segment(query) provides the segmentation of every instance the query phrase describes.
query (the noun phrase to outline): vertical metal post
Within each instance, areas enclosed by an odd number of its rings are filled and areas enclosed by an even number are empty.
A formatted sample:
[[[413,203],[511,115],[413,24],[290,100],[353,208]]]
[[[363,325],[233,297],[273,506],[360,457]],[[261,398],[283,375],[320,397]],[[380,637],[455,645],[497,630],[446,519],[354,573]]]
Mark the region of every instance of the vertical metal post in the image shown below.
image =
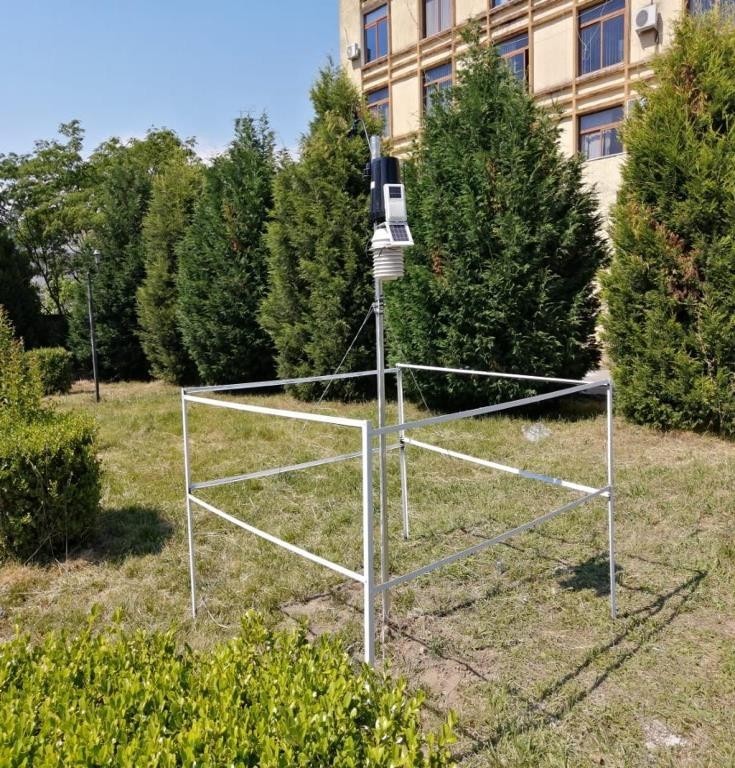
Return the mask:
[[[613,383],[609,380],[606,394],[607,416],[607,484],[609,488],[608,505],[608,533],[609,555],[610,601],[611,616],[614,620],[617,616],[616,579],[615,544],[615,520],[614,516],[615,510],[614,485],[614,455],[613,432]]]
[[[191,503],[189,496],[191,488],[188,440],[187,406],[185,398],[185,392],[182,388],[181,395],[184,463],[185,473],[186,496],[187,532],[189,555],[189,564],[191,595],[191,601],[192,617],[196,618],[197,607],[196,594],[196,576],[193,537],[193,521]]]
[[[373,535],[372,444],[373,438],[370,422],[364,421],[362,429],[362,489],[363,545],[364,637],[364,657],[367,664],[374,664],[375,656],[375,622],[373,600],[374,576],[373,567]]]
[[[401,490],[402,518],[403,524],[403,536],[407,541],[409,534],[408,499],[407,476],[405,437],[405,431],[400,429],[399,436],[399,459]],[[405,423],[404,399],[403,388],[403,371],[398,367],[397,375],[398,422],[401,424]]]
[[[93,372],[95,391],[95,397],[96,403],[100,401],[99,387],[98,366],[96,344],[96,335],[92,296],[91,271],[87,270],[87,297],[91,348]]]
[[[385,427],[386,417],[385,369],[384,352],[384,305],[382,283],[379,279],[375,279],[375,306],[374,310],[376,326],[376,358],[378,409],[378,428]],[[380,545],[381,579],[383,583],[389,580],[389,546],[387,508],[387,464],[386,437],[382,432],[379,436],[379,476],[380,498]],[[388,621],[390,608],[390,596],[385,590],[382,594],[382,617],[384,628]]]

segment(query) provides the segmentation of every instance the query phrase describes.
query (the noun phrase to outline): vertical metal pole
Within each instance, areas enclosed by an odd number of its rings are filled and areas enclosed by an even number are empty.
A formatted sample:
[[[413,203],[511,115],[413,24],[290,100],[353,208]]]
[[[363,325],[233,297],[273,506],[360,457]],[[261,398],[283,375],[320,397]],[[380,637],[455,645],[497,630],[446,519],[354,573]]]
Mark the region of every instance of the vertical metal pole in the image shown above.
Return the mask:
[[[378,428],[384,427],[386,420],[385,368],[384,353],[384,307],[382,283],[379,279],[375,279],[376,354],[378,409]],[[381,580],[384,584],[389,578],[389,548],[387,506],[387,470],[386,437],[382,432],[379,436],[379,471],[380,493],[380,542]],[[388,592],[384,591],[382,595],[382,617],[384,628],[388,621],[390,608],[390,600]]]
[[[406,541],[409,537],[408,496],[407,480],[406,451],[404,440],[405,438],[405,431],[400,429],[399,436],[399,459],[401,490],[402,516],[403,524],[403,536]],[[403,373],[401,368],[398,368],[397,375],[398,422],[401,424],[405,423],[403,384]]]
[[[611,380],[607,388],[607,483],[609,488],[608,505],[608,533],[609,555],[610,601],[611,616],[614,620],[617,616],[616,579],[615,544],[615,521],[614,516],[615,510],[614,485],[614,455],[613,432],[613,386]]]
[[[93,374],[95,389],[95,397],[96,403],[100,401],[99,387],[98,366],[96,344],[96,336],[92,296],[91,271],[87,270],[87,297],[91,347]]]
[[[373,567],[373,534],[372,461],[372,443],[373,439],[370,422],[365,421],[362,428],[362,501],[363,523],[363,572],[364,580],[363,584],[364,596],[364,654],[365,662],[372,665],[375,659],[375,622],[373,600],[374,576]]]
[[[196,618],[197,609],[196,592],[196,577],[193,536],[193,521],[191,503],[189,496],[191,488],[188,439],[187,407],[184,389],[181,389],[181,396],[184,460],[186,493],[187,532],[189,555],[189,564],[191,595],[191,603],[192,617]]]

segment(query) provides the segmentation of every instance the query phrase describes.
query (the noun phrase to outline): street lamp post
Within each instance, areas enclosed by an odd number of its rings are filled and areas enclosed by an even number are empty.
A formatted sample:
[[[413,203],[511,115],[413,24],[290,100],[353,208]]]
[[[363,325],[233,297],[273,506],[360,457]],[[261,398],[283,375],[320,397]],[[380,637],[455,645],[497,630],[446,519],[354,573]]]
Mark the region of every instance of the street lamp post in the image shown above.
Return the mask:
[[[93,374],[95,389],[95,397],[96,403],[100,401],[96,339],[95,324],[92,297],[91,265],[87,272],[87,297],[91,348],[92,358]],[[99,262],[99,251],[96,249],[92,252],[95,260],[95,267]]]

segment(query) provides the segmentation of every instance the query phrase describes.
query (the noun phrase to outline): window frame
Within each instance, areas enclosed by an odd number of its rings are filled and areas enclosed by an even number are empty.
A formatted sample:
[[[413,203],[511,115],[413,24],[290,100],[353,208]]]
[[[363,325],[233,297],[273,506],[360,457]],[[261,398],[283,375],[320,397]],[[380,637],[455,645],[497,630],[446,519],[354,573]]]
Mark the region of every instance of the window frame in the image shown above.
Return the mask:
[[[430,106],[428,102],[428,96],[432,89],[436,91],[444,90],[445,88],[450,87],[454,84],[454,64],[452,59],[448,60],[422,70],[421,82],[422,90],[422,111],[423,115],[427,115],[430,110]],[[450,68],[449,75],[442,77],[427,83],[426,76],[431,72],[447,66]]]
[[[604,108],[586,112],[577,115],[577,142],[578,152],[583,155],[585,162],[597,160],[609,157],[614,157],[624,153],[624,149],[620,141],[618,132],[624,121],[625,117],[625,106],[622,104],[615,104]],[[605,146],[602,140],[603,133],[611,130],[615,130],[617,139],[621,146],[621,151],[608,154],[601,154],[596,157],[590,158],[583,151],[583,142],[586,137],[599,132],[601,140],[601,146]],[[620,119],[615,122],[606,123],[584,130],[582,128],[582,118],[606,112],[615,109],[621,109]]]
[[[392,134],[391,118],[390,99],[390,87],[387,85],[365,93],[366,106],[371,113],[384,116],[382,138],[389,138]],[[385,97],[371,103],[370,98],[377,94],[381,94],[385,91]],[[381,110],[385,107],[385,113]]]
[[[587,22],[582,22],[582,16],[587,12],[604,5],[610,0],[600,0],[602,1],[577,8],[577,41],[578,45],[577,68],[577,77],[585,77],[606,70],[624,63],[626,58],[627,36],[627,29],[628,25],[627,14],[628,0],[624,0],[621,8]],[[623,49],[621,59],[611,64],[603,65],[604,51],[604,42],[603,27],[604,23],[620,17],[623,19],[622,40]],[[583,61],[584,51],[582,43],[582,30],[599,25],[599,36],[600,66],[583,73]]]
[[[390,2],[385,2],[362,12],[362,18],[363,65],[367,66],[386,58],[390,55],[391,48],[390,31]],[[368,59],[368,50],[367,40],[368,30],[377,29],[382,22],[386,27],[386,52],[381,54],[378,50],[378,55]],[[367,17],[381,9],[385,9],[385,15],[380,17],[374,21],[369,23],[367,21]],[[379,36],[376,30],[376,48]]]
[[[496,48],[501,59],[508,60],[522,54],[524,55],[524,75],[522,80],[527,86],[529,83],[529,64],[530,56],[529,52],[530,38],[528,31],[511,36],[493,43]],[[514,49],[504,54],[499,51],[501,46],[525,37],[526,39],[525,46]]]
[[[427,2],[430,0],[421,0],[421,39],[427,39],[451,30],[454,25],[454,0],[437,0],[440,9],[439,28],[436,32],[427,33]],[[441,12],[442,2],[446,1],[448,18],[447,18],[445,26],[442,26]]]

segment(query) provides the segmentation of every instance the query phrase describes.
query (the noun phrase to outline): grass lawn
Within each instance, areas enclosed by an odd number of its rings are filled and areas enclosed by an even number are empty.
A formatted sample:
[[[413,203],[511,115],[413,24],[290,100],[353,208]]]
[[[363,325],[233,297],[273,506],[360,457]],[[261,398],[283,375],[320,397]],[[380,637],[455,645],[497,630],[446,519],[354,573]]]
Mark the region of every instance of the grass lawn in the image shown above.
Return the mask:
[[[395,590],[390,633],[378,652],[382,664],[427,690],[427,719],[431,722],[452,707],[459,715],[457,762],[463,766],[735,766],[735,444],[689,433],[664,434],[616,421],[619,576],[619,618],[612,622],[608,605],[605,504],[597,501],[552,520],[543,527]],[[190,619],[179,390],[159,383],[103,385],[103,401],[95,407],[88,388],[57,400],[60,407],[96,413],[104,475],[103,512],[95,541],[63,562],[41,565],[10,563],[0,564],[0,640],[12,637],[16,625],[36,637],[54,629],[79,627],[93,604],[101,605],[103,621],[120,607],[129,627],[176,628],[182,642],[204,648],[235,633],[242,612],[254,605],[274,624],[288,624],[304,616],[313,632],[340,631],[358,658],[361,653],[361,592],[332,573],[263,542],[197,509],[195,515],[201,609],[196,622]],[[390,459],[392,573],[398,574],[525,521],[574,498],[573,493],[408,448],[412,538],[401,541],[397,458]],[[202,497],[254,524],[354,569],[360,569],[360,464],[354,461],[201,492]],[[504,416],[426,428],[414,437],[456,450],[591,485],[604,485],[604,416],[591,403],[560,418],[548,412],[540,418],[551,434],[536,443],[524,438],[523,431],[537,416]],[[350,430],[193,406],[191,412],[193,480],[202,480],[359,449],[359,434]],[[322,403],[319,412],[371,418],[375,406]],[[252,398],[278,407],[300,407],[286,395]]]

